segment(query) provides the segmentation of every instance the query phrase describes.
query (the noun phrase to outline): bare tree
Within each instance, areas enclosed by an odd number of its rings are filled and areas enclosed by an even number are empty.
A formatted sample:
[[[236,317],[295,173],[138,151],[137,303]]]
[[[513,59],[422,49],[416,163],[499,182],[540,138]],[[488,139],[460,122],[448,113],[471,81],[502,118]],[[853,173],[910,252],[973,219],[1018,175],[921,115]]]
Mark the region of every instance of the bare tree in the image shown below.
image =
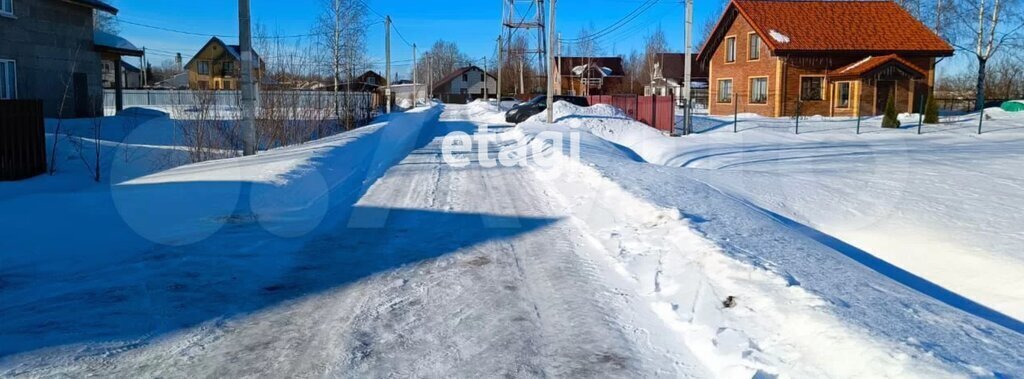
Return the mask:
[[[975,110],[983,109],[987,82],[986,78],[988,62],[1005,49],[1015,45],[1020,46],[1022,42],[1022,29],[1024,29],[1024,13],[1019,8],[1019,0],[957,0],[952,6],[956,21],[951,31],[952,43],[958,50],[975,58],[977,63],[977,75],[975,85]]]
[[[659,54],[665,53],[669,50],[666,36],[662,28],[659,25],[652,33],[645,37],[642,70],[639,77],[639,81],[646,84],[651,82],[656,62],[658,64]]]
[[[525,82],[526,78],[534,76],[534,68],[528,52],[529,44],[527,37],[521,34],[516,34],[507,42],[506,53],[503,57],[504,62],[502,75],[503,93],[507,93],[522,94],[526,93],[526,86]]]
[[[338,95],[343,79],[349,84],[356,75],[356,70],[367,67],[365,39],[366,28],[364,24],[366,17],[366,11],[359,0],[323,0],[323,11],[317,21],[315,28],[317,36],[316,43],[325,53],[326,68],[330,69],[333,86],[332,90],[335,95],[334,104],[335,118],[342,119],[341,97]],[[351,129],[354,125],[354,111],[350,96],[345,96],[345,123]]]
[[[472,60],[469,56],[463,53],[455,43],[442,40],[438,40],[426,51],[419,56],[416,68],[416,73],[418,80],[424,81],[430,83],[436,83],[444,77],[457,69],[471,64]]]
[[[643,56],[635,49],[630,52],[630,54],[624,57],[623,62],[626,78],[629,87],[629,92],[635,94],[639,94],[643,93],[644,85],[648,84],[643,82],[640,79],[644,70],[643,61]]]

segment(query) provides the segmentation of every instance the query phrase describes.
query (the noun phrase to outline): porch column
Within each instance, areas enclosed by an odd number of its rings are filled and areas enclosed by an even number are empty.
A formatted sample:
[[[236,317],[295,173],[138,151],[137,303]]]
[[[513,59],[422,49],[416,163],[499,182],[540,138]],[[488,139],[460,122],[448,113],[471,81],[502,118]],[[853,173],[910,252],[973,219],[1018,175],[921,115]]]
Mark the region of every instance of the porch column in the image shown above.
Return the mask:
[[[115,56],[114,65],[114,74],[115,78],[114,82],[115,90],[115,114],[120,113],[123,109],[123,97],[122,68],[120,56]]]

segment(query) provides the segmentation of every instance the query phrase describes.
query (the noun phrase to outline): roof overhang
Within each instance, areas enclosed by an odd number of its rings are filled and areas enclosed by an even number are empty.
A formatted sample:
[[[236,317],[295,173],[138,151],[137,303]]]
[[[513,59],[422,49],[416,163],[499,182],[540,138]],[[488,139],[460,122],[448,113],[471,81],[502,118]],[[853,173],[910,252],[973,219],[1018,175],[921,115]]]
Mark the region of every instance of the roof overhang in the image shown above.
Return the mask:
[[[143,51],[124,38],[119,36],[98,30],[95,30],[93,36],[94,50],[101,53],[106,53],[123,56],[133,56],[140,57],[144,55]]]
[[[832,71],[829,74],[830,79],[844,79],[863,78],[878,74],[887,68],[894,68],[901,71],[907,75],[916,79],[927,78],[927,72],[923,69],[905,60],[894,54],[883,56],[870,56],[862,60]]]
[[[64,2],[74,4],[91,8],[99,10],[115,15],[118,13],[118,9],[100,0],[63,0]]]

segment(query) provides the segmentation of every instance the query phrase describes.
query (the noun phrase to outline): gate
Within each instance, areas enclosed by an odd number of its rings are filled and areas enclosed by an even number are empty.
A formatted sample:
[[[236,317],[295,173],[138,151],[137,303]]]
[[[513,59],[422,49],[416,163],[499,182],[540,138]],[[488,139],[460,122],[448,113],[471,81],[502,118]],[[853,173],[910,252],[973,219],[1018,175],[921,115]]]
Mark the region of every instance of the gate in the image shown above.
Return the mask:
[[[42,100],[0,100],[0,181],[18,180],[32,177],[43,173],[47,170],[43,109]]]

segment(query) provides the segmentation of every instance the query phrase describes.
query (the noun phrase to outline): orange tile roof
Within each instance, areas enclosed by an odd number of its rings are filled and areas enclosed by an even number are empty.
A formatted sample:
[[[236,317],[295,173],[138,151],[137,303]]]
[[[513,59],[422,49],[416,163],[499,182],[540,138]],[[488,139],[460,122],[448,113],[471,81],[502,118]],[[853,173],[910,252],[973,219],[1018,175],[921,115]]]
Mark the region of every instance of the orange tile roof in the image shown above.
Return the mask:
[[[870,56],[862,60],[855,62],[843,67],[831,71],[829,75],[833,77],[857,77],[881,67],[886,64],[893,62],[903,66],[921,76],[926,76],[928,72],[923,69],[902,58],[895,54],[878,56]]]
[[[767,44],[778,52],[813,52],[820,51],[928,53],[942,55],[952,55],[953,51],[950,45],[892,1],[875,1],[733,0],[732,4],[762,35]]]

